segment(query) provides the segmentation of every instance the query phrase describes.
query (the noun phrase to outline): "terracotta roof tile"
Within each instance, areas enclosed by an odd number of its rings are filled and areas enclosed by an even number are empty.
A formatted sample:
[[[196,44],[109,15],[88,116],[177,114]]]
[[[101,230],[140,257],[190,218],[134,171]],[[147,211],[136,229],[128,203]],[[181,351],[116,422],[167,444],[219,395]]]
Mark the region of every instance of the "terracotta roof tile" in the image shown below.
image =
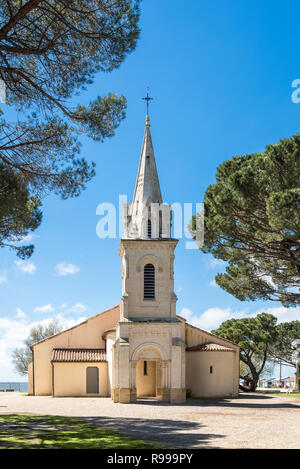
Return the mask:
[[[54,350],[53,348],[51,361],[54,362],[103,362],[107,361],[105,349],[94,349],[72,348],[67,349],[65,348],[58,348]]]
[[[201,344],[194,346],[186,348],[186,351],[217,351],[232,352],[235,350],[234,349],[220,345],[221,344],[211,343],[207,343],[205,344]]]

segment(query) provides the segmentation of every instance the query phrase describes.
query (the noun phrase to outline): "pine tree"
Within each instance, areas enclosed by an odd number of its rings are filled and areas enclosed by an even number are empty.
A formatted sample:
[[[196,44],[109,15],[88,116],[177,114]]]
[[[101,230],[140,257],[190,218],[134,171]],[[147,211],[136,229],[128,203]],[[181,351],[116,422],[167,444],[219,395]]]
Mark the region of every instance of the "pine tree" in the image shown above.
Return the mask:
[[[238,156],[221,164],[217,171],[216,183],[206,190],[204,205],[204,244],[201,250],[227,262],[226,272],[215,276],[216,283],[225,290],[240,300],[264,300],[279,301],[285,306],[300,305],[300,134],[293,137],[285,139],[276,144],[268,145],[263,153]],[[196,239],[197,216],[192,219],[191,230]]]

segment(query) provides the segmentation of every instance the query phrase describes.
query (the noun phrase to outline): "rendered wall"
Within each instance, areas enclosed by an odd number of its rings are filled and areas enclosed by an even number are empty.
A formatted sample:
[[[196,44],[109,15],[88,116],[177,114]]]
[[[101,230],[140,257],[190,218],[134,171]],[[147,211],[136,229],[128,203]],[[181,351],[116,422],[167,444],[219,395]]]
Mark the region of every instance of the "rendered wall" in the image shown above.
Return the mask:
[[[233,397],[236,395],[235,374],[235,352],[230,352],[214,351],[210,352],[206,351],[194,351],[192,352],[186,352],[186,388],[191,390],[193,397]],[[212,373],[210,373],[210,367],[212,367]]]
[[[33,346],[34,352],[34,389],[35,395],[52,395],[52,367],[51,362],[52,350],[55,348],[105,348],[105,342],[102,338],[102,334],[107,330],[113,328],[119,319],[119,306],[86,320],[85,322],[41,342]]]
[[[54,397],[90,396],[88,397],[97,396],[108,397],[108,364],[104,362],[98,363],[92,362],[90,363],[53,363],[54,389]],[[98,367],[99,387],[99,394],[86,394],[86,371],[87,367]]]
[[[33,395],[33,384],[32,367],[32,361],[28,366],[28,393],[29,395]]]
[[[144,361],[138,361],[136,368],[136,381],[137,397],[148,396],[156,396],[156,361],[147,361],[147,375],[144,375]]]
[[[188,347],[199,345],[212,342],[226,347],[232,348],[235,352],[198,352],[204,354],[211,353],[220,354],[220,357],[224,355],[225,358],[228,355],[232,355],[231,365],[233,376],[233,396],[237,398],[239,391],[240,360],[239,358],[240,350],[239,346],[217,336],[202,330],[194,326],[186,324],[185,329],[185,341]],[[197,352],[187,352],[186,356],[199,353]],[[186,388],[189,388],[188,384],[186,384]],[[186,363],[188,363],[189,357]]]

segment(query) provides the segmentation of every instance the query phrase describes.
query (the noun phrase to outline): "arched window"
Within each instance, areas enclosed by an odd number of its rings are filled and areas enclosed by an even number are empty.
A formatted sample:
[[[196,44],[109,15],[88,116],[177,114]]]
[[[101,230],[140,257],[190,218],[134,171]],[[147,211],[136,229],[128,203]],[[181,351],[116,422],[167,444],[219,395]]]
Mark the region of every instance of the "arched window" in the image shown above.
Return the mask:
[[[151,221],[152,220],[148,219],[147,226],[147,234],[148,238],[151,238],[152,236],[152,228]]]
[[[155,299],[155,269],[153,265],[151,264],[146,264],[144,268],[144,300],[151,300]]]

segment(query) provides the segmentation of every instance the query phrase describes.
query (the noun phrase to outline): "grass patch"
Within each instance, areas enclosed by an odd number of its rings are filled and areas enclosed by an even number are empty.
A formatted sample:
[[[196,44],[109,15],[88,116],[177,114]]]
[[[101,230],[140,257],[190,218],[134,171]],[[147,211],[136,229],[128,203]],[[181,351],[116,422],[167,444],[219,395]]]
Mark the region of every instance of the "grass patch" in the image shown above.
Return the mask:
[[[51,416],[45,415],[5,414],[0,416],[0,447],[10,449],[158,449],[163,447],[156,443],[130,437],[119,433],[72,417]]]
[[[269,394],[273,396],[288,397],[293,397],[300,398],[300,393],[281,393],[272,392]]]

